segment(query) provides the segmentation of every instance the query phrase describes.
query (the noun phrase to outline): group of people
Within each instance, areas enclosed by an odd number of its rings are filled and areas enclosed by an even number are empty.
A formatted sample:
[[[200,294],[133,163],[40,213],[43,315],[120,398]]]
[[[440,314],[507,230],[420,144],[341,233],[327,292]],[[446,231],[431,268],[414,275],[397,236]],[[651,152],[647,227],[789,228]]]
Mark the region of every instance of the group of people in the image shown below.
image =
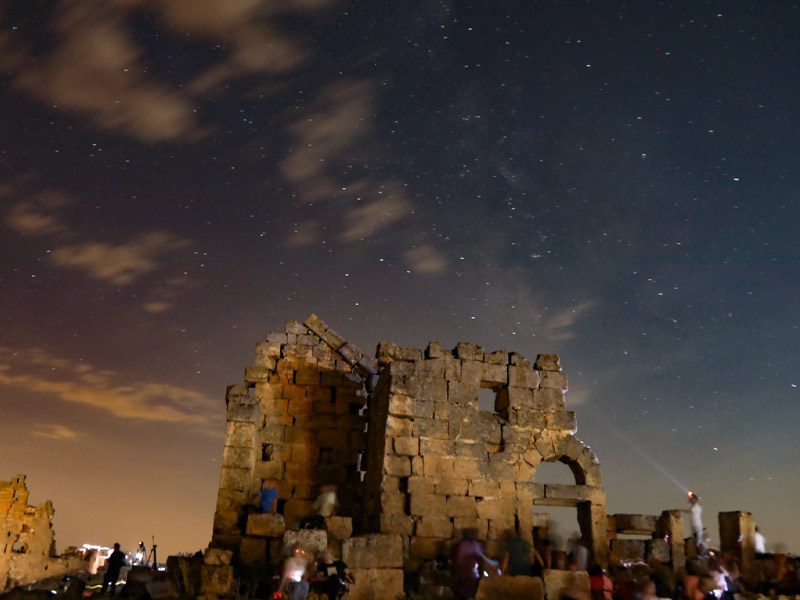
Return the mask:
[[[281,565],[276,593],[276,598],[286,598],[290,600],[305,600],[312,585],[320,592],[325,594],[329,600],[336,600],[346,591],[348,584],[354,582],[352,575],[346,564],[341,560],[335,559],[332,550],[328,548],[320,553],[318,561],[314,564],[310,564],[306,553],[300,546],[295,544],[291,547]]]

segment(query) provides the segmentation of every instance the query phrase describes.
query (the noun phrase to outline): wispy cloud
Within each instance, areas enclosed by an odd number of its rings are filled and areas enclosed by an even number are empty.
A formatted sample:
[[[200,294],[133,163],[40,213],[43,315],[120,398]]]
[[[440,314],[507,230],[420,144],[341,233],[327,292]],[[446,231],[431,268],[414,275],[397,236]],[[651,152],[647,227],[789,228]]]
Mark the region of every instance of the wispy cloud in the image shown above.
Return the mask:
[[[107,243],[94,242],[61,247],[55,250],[49,256],[52,263],[58,266],[76,268],[85,271],[89,277],[117,285],[131,284],[139,278],[159,268],[158,258],[186,246],[188,241],[166,232],[153,232],[139,235],[131,241],[120,245],[114,245]]]
[[[6,224],[15,231],[23,235],[42,235],[53,234],[64,230],[65,226],[55,212],[70,203],[69,199],[58,191],[46,189],[33,193],[23,187],[11,183],[0,186],[0,198],[6,199],[13,204],[6,215]],[[20,201],[20,196],[24,196],[28,198]]]
[[[421,274],[434,274],[443,272],[447,267],[447,262],[437,250],[431,245],[427,244],[422,246],[414,248],[406,252],[406,260],[415,272]]]
[[[207,430],[221,413],[220,404],[204,395],[189,389],[151,381],[123,382],[118,374],[110,370],[100,369],[86,363],[53,356],[43,351],[34,349],[19,351],[0,347],[0,387],[23,390],[43,394],[51,398],[105,412],[122,419],[147,422],[180,423],[192,426],[200,430]],[[50,431],[53,436],[58,432]]]
[[[39,424],[35,424],[32,431],[32,435],[48,439],[63,441],[75,441],[85,435],[66,426],[59,424]]]
[[[63,0],[52,8],[48,28],[48,46],[32,48],[34,42],[19,31],[5,30],[0,33],[0,66],[9,74],[12,84],[39,101],[69,112],[86,116],[98,128],[132,137],[148,143],[168,141],[192,141],[210,129],[199,122],[194,111],[199,95],[241,76],[255,73],[280,74],[289,72],[305,62],[309,53],[302,43],[277,29],[274,24],[278,15],[317,11],[334,0],[113,0],[104,4],[91,0]],[[147,49],[135,39],[132,17],[143,9],[155,9],[159,17],[153,25],[162,28],[164,35],[185,36],[213,41],[230,49],[220,58],[209,62],[201,73],[187,85],[176,86],[173,82],[159,79],[148,66]]]

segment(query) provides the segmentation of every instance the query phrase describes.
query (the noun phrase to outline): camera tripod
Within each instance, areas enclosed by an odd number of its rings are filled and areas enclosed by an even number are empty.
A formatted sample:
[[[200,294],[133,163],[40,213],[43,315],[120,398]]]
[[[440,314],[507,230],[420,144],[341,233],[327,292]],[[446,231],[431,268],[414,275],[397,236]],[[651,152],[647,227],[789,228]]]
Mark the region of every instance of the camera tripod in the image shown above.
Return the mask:
[[[154,536],[151,536],[152,544],[150,552],[144,564],[152,564],[152,569],[157,571],[157,546],[154,540]]]

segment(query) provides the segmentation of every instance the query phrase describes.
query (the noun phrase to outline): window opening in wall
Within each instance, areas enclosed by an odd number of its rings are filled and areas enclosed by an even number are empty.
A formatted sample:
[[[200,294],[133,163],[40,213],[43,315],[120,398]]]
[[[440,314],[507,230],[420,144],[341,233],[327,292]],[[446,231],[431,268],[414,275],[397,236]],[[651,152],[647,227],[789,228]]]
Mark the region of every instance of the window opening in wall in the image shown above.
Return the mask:
[[[478,392],[479,406],[479,410],[484,411],[491,412],[506,420],[509,418],[509,398],[507,386],[498,383],[481,381]]]
[[[272,460],[273,452],[273,444],[262,444],[262,448],[261,459],[263,461],[268,461]]]

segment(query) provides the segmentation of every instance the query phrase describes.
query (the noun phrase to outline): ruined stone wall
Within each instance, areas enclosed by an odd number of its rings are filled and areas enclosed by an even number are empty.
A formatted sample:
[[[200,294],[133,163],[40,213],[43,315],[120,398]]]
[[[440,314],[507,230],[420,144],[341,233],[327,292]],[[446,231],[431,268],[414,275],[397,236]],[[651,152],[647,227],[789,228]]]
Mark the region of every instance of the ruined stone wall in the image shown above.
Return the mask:
[[[313,315],[303,323],[288,321],[283,332],[272,332],[257,344],[254,363],[245,369],[244,385],[230,386],[227,395],[227,430],[211,549],[231,551],[230,563],[216,563],[212,552],[204,565],[209,583],[202,589],[225,588],[236,573],[277,562],[280,550],[295,539],[290,525],[309,514],[320,484],[337,484],[342,516],[327,520],[313,547],[326,544],[346,557],[353,568],[368,570],[376,578],[402,582],[404,574],[422,569],[425,561],[445,556],[465,528],[475,528],[491,553],[499,555],[501,540],[509,530],[531,541],[535,505],[576,506],[580,526],[598,563],[607,563],[605,499],[597,457],[575,437],[575,416],[565,409],[566,378],[555,355],[540,355],[533,366],[518,353],[486,352],[474,344],[461,343],[451,352],[433,341],[424,352],[381,341],[375,358],[367,357]],[[575,477],[575,485],[535,483],[536,468],[543,461],[567,463]],[[279,493],[277,514],[262,513],[252,501],[265,480],[275,485]],[[482,389],[493,398],[492,410],[480,410],[479,397]]]
[[[366,383],[377,365],[312,315],[304,325],[290,320],[282,332],[271,332],[256,347],[254,364],[245,368],[245,386],[230,386],[227,395],[228,421],[212,546],[234,550],[237,556],[233,561],[248,564],[263,564],[267,556],[275,557],[279,551],[284,530],[308,515],[321,485],[337,484],[342,514],[358,515],[364,507],[361,456],[367,445],[365,406],[367,401]],[[277,515],[264,515],[253,507],[253,498],[265,480],[277,484],[279,495]]]
[[[488,540],[489,553],[499,553],[502,538],[509,530],[531,541],[534,504],[577,507],[579,523],[597,562],[605,563],[607,554],[605,500],[601,484],[600,466],[594,454],[575,437],[575,415],[565,410],[564,395],[568,384],[555,355],[540,355],[533,366],[519,354],[504,351],[489,353],[474,344],[461,343],[451,352],[432,342],[424,352],[381,342],[377,356],[381,368],[379,383],[370,398],[370,428],[365,512],[372,525],[384,534],[400,534],[406,540],[407,568],[413,570],[423,561],[444,556],[465,528],[477,529],[479,539]],[[558,460],[567,464],[575,475],[576,485],[541,484],[533,482],[538,464]],[[493,390],[494,411],[479,410],[479,389]]]
[[[52,521],[54,514],[52,502],[48,501],[37,506],[29,506],[25,475],[18,475],[9,481],[0,481],[0,544],[0,591],[47,577],[76,572],[83,567],[82,557],[57,557],[56,553]]]

